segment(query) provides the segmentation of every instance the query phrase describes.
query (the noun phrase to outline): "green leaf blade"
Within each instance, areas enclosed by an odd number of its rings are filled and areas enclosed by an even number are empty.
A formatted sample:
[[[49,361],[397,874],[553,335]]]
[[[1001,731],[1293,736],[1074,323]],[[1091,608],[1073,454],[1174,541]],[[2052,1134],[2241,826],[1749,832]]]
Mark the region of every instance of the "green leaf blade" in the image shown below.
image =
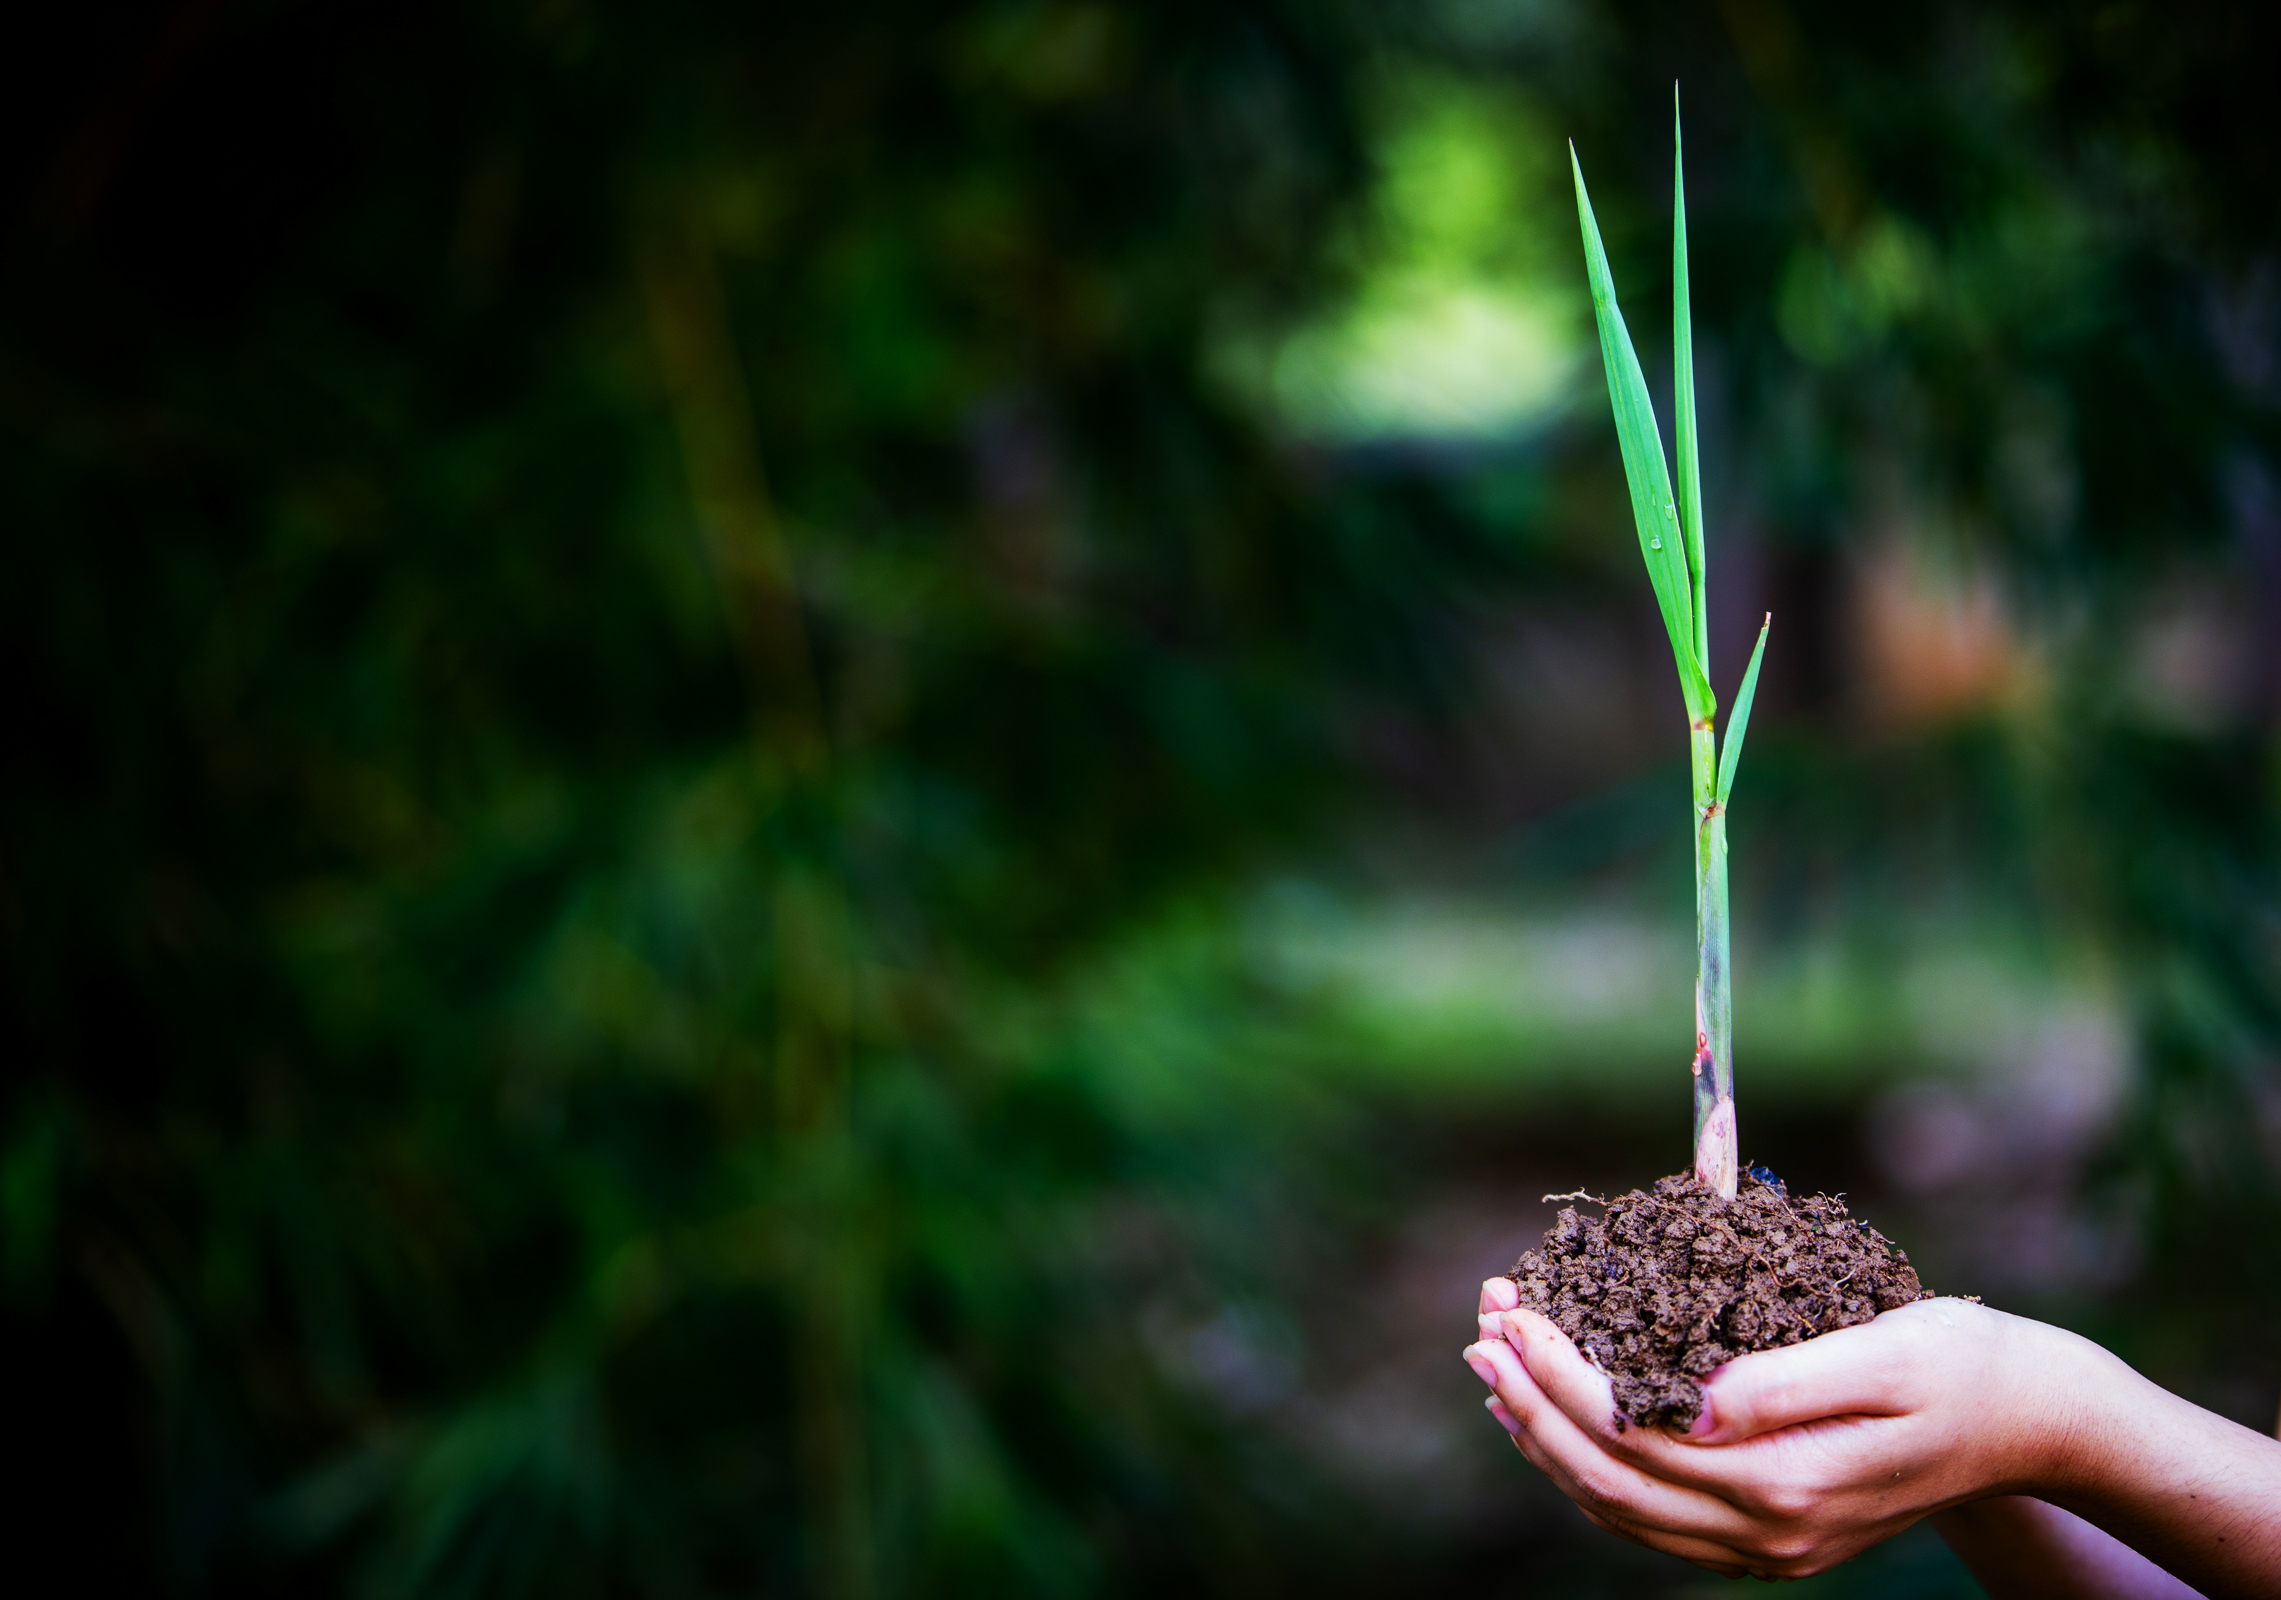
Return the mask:
[[[1596,320],[1624,468],[1642,554],[1673,649],[1691,721],[1711,716],[1716,704],[1697,655],[1693,585],[1669,476],[1644,377],[1616,299],[1611,274],[1579,164],[1571,146],[1571,162]]]
[[[1691,314],[1683,166],[1683,153],[1678,104],[1678,85],[1674,84],[1674,155],[1673,314],[1677,495],[1678,514],[1684,537],[1691,588],[1695,652],[1700,669],[1708,676],[1707,585],[1697,414],[1692,353]]]
[[[1739,762],[1763,655],[1771,625],[1771,614],[1767,613],[1730,715],[1719,766],[1716,790],[1717,799],[1722,809],[1726,806]]]

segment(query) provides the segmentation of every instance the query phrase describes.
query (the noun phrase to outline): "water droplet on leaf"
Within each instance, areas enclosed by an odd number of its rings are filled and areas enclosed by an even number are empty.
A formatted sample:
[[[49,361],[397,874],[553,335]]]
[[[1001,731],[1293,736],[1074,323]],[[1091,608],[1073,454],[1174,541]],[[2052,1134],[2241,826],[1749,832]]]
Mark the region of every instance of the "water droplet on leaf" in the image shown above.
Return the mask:
[[[1661,542],[1660,537],[1651,537],[1651,548],[1661,550]]]

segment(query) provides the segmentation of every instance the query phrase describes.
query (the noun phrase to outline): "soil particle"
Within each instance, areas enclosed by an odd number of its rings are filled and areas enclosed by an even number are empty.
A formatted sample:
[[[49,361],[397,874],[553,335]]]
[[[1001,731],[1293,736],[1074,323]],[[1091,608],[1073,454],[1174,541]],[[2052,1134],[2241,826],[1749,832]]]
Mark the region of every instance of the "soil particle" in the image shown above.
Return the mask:
[[[1684,1174],[1608,1201],[1602,1217],[1581,1216],[1572,1206],[1561,1211],[1538,1248],[1525,1253],[1512,1271],[1521,1306],[1547,1314],[1611,1379],[1621,1420],[1686,1429],[1702,1412],[1700,1380],[1740,1354],[1793,1344],[1930,1296],[1903,1252],[1829,1196],[1792,1200],[1779,1181],[1755,1166],[1742,1177],[1736,1200],[1724,1201]]]

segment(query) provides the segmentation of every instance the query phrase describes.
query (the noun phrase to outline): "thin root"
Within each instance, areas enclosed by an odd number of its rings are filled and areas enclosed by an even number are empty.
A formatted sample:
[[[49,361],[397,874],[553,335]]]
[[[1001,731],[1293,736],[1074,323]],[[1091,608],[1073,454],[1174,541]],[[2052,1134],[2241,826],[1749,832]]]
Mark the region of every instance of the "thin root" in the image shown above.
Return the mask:
[[[1547,1194],[1542,1197],[1543,1204],[1558,1201],[1567,1201],[1582,1200],[1605,1206],[1609,1204],[1606,1199],[1592,1195],[1580,1189],[1572,1192],[1555,1194]]]

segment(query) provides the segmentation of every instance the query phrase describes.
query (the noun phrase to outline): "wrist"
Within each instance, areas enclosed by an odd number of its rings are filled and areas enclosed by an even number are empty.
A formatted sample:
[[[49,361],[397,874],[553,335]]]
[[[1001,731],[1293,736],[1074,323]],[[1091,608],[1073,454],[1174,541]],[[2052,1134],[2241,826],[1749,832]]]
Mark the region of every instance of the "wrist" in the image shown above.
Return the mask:
[[[2153,1386],[2121,1360],[2093,1342],[2048,1325],[2005,1316],[2014,1349],[2011,1381],[2023,1401],[2023,1422],[2005,1483],[1991,1492],[2024,1495],[2060,1504],[2100,1499],[2126,1464],[2134,1428]]]
[[[2102,1471],[2111,1446],[2112,1419],[2102,1413],[2115,1388],[2115,1368],[2135,1379],[2124,1365],[2095,1344],[2049,1325],[1983,1308],[1976,1308],[1995,1328],[1994,1358],[1984,1366],[1975,1427],[1983,1431],[1977,1455],[1985,1467],[1973,1497],[2030,1496],[2040,1499],[2080,1492],[2087,1476]]]

